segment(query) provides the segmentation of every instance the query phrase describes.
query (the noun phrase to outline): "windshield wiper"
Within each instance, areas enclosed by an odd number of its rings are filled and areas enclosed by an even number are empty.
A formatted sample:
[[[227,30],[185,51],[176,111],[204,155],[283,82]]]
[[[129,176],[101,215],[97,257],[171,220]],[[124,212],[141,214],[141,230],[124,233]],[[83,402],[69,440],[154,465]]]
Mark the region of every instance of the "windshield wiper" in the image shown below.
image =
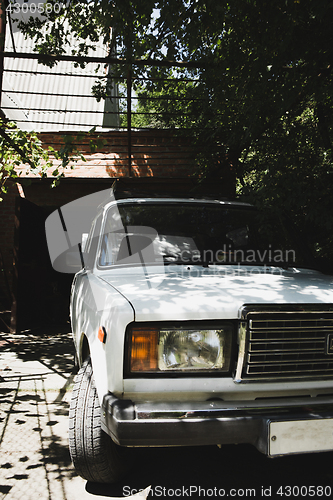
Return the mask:
[[[180,259],[173,255],[163,255],[164,263],[166,265],[196,265],[204,267],[208,267],[210,263],[211,262],[200,260],[202,259]],[[166,260],[166,259],[170,259],[170,260]]]
[[[282,262],[266,261],[237,261],[237,262],[230,260],[232,261],[218,261],[210,262],[210,264],[219,265],[234,265],[239,266],[237,265],[246,266],[261,266],[276,267],[280,267],[284,269],[288,269],[291,267],[295,267],[295,265],[291,266],[289,262],[287,261]]]

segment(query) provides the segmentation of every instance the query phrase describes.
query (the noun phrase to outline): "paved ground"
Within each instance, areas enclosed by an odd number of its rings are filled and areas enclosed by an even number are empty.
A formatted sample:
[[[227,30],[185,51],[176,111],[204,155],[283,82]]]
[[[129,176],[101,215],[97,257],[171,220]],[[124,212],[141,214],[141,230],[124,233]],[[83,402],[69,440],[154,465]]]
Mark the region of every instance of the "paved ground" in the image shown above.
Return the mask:
[[[77,476],[71,463],[68,448],[67,428],[74,352],[71,337],[68,331],[47,330],[16,336],[0,333],[0,500],[99,500],[126,497],[152,484],[152,489],[148,498],[220,498],[224,496],[249,497],[281,499],[285,496],[304,497],[308,493],[314,498],[333,498],[332,453],[315,454],[269,459],[249,445],[227,446],[220,450],[216,447],[206,447],[135,450],[134,468],[124,481],[115,485],[98,485],[87,482]]]
[[[33,333],[29,332],[19,335],[12,335],[0,332],[0,499],[13,500],[73,500],[110,499],[129,495],[124,485],[98,485],[89,483],[77,476],[71,463],[68,447],[68,413],[72,386],[74,378],[73,372],[74,350],[69,327],[38,329]],[[148,484],[143,484],[138,490],[147,488]]]
[[[0,497],[7,500],[52,499],[68,499],[85,498],[85,481],[75,475],[69,456],[67,435],[70,388],[73,378],[72,372],[73,364],[73,349],[70,335],[66,332],[59,334],[40,331],[34,335],[30,333],[12,336],[5,334],[0,334]]]

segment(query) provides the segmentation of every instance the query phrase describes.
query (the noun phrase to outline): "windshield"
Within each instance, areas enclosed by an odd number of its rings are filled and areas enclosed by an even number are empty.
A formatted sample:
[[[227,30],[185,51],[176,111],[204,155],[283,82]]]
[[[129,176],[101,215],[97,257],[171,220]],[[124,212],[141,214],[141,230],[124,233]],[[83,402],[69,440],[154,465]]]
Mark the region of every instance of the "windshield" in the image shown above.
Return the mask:
[[[290,248],[284,230],[274,223],[264,227],[260,222],[258,212],[250,206],[197,202],[168,202],[140,201],[142,202],[118,204],[109,209],[104,227],[99,262],[100,266],[120,265],[140,263],[191,264],[205,265],[212,264],[268,264],[279,265],[296,263],[295,251]]]

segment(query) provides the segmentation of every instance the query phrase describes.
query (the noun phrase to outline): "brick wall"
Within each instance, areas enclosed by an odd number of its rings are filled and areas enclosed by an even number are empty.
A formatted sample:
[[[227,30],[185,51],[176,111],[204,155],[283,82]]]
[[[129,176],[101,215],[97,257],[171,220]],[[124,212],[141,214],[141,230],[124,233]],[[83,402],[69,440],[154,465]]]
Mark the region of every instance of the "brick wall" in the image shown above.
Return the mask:
[[[0,250],[2,257],[4,266],[1,270],[0,275],[0,311],[2,307],[8,307],[8,302],[10,299],[8,296],[4,272],[5,272],[10,285],[12,284],[13,262],[13,250],[15,222],[15,201],[19,193],[18,188],[16,184],[8,185],[8,193],[3,196],[3,200],[0,204]]]
[[[174,176],[181,178],[191,176],[195,170],[195,160],[196,152],[191,144],[190,139],[183,135],[177,136],[170,131],[160,130],[153,130],[149,131],[131,131],[131,173],[129,170],[128,137],[126,132],[104,132],[87,135],[75,143],[87,161],[78,160],[75,164],[75,170],[65,169],[65,177],[105,178],[112,177],[132,176],[167,177]],[[63,143],[63,133],[49,133],[40,133],[39,136],[45,147],[51,146],[58,151]],[[91,152],[90,141],[94,142],[99,139],[105,143],[95,152]],[[21,169],[25,174],[26,169],[23,165]],[[77,137],[74,133],[72,137]]]

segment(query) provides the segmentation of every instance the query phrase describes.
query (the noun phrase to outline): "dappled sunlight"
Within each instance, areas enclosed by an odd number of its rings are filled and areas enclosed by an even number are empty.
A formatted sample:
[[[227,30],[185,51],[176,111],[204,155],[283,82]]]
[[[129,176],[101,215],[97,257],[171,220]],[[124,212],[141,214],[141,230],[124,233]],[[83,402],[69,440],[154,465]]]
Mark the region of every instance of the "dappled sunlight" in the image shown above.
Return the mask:
[[[1,488],[2,493],[7,492],[6,498],[16,500],[22,499],[26,500],[38,498],[52,499],[57,498],[64,500],[69,498],[65,482],[76,476],[72,466],[68,450],[67,433],[67,419],[69,403],[65,394],[55,404],[52,400],[55,393],[48,393],[44,378],[31,373],[30,378],[26,377],[12,379],[8,377],[2,381],[0,389],[1,419],[0,427],[1,431],[1,462],[0,466]]]
[[[51,499],[55,498],[63,500],[74,498],[70,490],[70,481],[78,479],[70,460],[67,435],[69,402],[70,395],[68,391],[73,381],[73,364],[74,348],[70,333],[54,334],[49,328],[38,335],[32,332],[20,335],[1,334],[0,371],[0,447],[1,451],[0,472],[0,493],[5,494],[8,500]]]
[[[238,311],[243,304],[250,303],[296,303],[333,302],[332,278],[319,273],[299,272],[293,269],[287,270],[280,268],[253,266],[211,266],[207,267],[197,266],[167,266],[161,274],[152,266],[147,266],[147,275],[129,272],[129,268],[124,270],[122,275],[120,268],[114,273],[110,271],[103,274],[103,279],[111,284],[127,297],[135,308],[137,320],[144,320],[145,316],[150,319],[186,319],[190,311],[192,319],[220,319],[224,317],[237,317]],[[149,287],[149,281],[155,285]]]
[[[61,335],[57,335],[48,330],[48,335],[45,331],[38,334],[31,332],[27,332],[21,335],[17,334],[10,338],[8,334],[1,334],[0,338],[2,342],[1,349],[2,370],[0,372],[2,376],[7,375],[13,376],[17,374],[19,376],[29,375],[32,373],[41,376],[54,373],[60,377],[65,381],[68,373],[72,370],[74,357],[74,353],[72,337],[70,333],[66,333]],[[70,326],[66,326],[68,331]]]

